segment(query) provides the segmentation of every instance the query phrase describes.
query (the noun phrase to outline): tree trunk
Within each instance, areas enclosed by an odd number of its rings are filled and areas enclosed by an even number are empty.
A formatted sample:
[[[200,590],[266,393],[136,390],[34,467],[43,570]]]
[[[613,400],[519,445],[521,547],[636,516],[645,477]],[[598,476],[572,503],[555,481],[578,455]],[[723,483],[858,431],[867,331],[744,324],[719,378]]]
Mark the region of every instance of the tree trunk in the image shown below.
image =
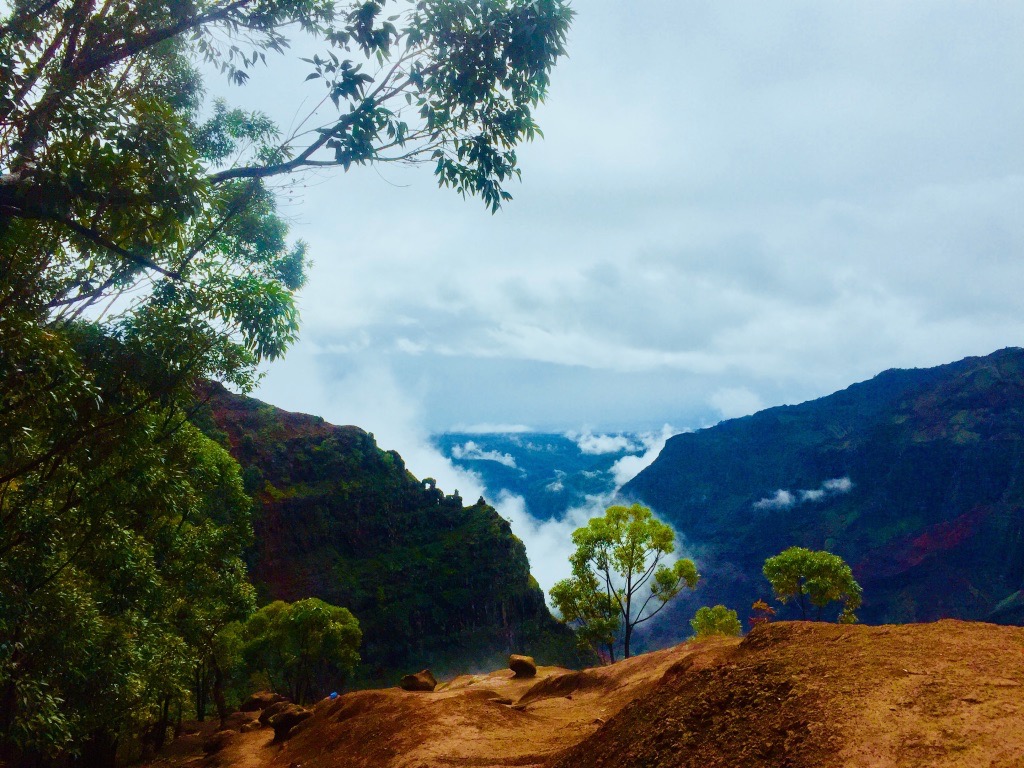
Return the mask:
[[[213,696],[221,726],[224,726],[228,713],[223,687],[224,686],[223,673],[215,660],[212,664],[213,670]]]
[[[196,713],[196,719],[202,723],[205,719],[206,709],[208,701],[208,693],[209,685],[206,662],[200,662],[196,670],[194,690]]]
[[[159,753],[165,745],[166,741],[166,734],[170,718],[170,697],[166,697],[161,708],[161,715],[154,732],[153,746],[156,753]]]

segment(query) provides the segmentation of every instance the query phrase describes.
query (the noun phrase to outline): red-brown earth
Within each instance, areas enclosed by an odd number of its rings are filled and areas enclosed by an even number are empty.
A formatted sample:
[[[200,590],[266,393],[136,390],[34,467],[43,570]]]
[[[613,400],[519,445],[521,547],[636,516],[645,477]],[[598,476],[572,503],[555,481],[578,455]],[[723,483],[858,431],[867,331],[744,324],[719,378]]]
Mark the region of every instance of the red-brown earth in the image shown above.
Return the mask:
[[[955,621],[878,627],[783,622],[758,627],[742,640],[721,638],[689,643],[579,673],[541,666],[535,679],[514,679],[510,670],[458,677],[440,685],[434,693],[409,693],[396,688],[355,692],[315,704],[314,715],[283,745],[273,744],[270,729],[234,734],[219,753],[204,757],[200,746],[212,728],[181,740],[148,768],[174,768],[187,765],[232,768],[427,768],[450,766],[544,768],[642,768],[776,766],[821,766],[935,768],[1024,765],[1024,628]]]

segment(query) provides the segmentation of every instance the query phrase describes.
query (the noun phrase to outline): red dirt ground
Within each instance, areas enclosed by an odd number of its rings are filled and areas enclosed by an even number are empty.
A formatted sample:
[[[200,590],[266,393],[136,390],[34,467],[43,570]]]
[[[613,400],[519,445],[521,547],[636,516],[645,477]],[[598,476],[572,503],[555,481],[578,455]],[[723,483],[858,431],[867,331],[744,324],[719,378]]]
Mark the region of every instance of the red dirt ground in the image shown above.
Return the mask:
[[[236,768],[441,768],[449,766],[544,768],[718,768],[751,766],[948,768],[1024,766],[1024,628],[952,621],[929,624],[875,627],[783,622],[759,627],[742,641],[722,638],[683,645],[581,673],[542,667],[536,680],[513,680],[511,670],[456,678],[432,693],[410,693],[395,689],[356,692],[316,704],[315,713],[285,745],[272,745],[269,729],[237,735],[222,752],[207,759],[198,749],[199,736],[172,746],[174,753],[150,763],[151,768],[207,767]]]

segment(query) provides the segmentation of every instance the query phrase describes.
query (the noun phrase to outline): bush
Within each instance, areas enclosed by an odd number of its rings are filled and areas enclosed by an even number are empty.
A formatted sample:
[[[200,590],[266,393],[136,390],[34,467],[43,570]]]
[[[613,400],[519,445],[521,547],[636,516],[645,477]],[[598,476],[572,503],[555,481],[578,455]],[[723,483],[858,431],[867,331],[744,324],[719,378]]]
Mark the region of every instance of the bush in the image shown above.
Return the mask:
[[[716,635],[729,636],[739,636],[742,632],[742,627],[737,612],[722,605],[711,607],[705,606],[699,609],[690,623],[693,630],[695,638],[702,638]]]

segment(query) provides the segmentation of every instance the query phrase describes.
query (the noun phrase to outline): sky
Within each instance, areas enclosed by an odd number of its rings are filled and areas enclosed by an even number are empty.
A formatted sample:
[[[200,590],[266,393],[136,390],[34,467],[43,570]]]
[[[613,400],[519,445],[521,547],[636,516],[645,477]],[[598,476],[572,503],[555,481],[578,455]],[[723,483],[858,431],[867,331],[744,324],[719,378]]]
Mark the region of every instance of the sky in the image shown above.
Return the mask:
[[[286,358],[272,365],[256,396],[277,405],[372,430],[382,447],[399,449],[413,472],[457,484],[466,498],[475,490],[425,440],[431,432],[502,425],[544,430],[608,432],[696,428],[768,407],[823,396],[888,368],[930,366],[1021,344],[1024,334],[1024,44],[1024,4],[1017,2],[869,1],[691,2],[687,0],[577,0],[568,57],[556,67],[548,100],[536,113],[546,137],[519,151],[523,179],[500,214],[437,186],[429,167],[361,169],[305,177],[283,209],[316,261],[301,297],[302,337]],[[307,66],[277,59],[248,86],[224,90],[233,103],[261,107],[285,125],[318,92],[315,83],[301,84]],[[523,511],[517,533],[532,523]]]

